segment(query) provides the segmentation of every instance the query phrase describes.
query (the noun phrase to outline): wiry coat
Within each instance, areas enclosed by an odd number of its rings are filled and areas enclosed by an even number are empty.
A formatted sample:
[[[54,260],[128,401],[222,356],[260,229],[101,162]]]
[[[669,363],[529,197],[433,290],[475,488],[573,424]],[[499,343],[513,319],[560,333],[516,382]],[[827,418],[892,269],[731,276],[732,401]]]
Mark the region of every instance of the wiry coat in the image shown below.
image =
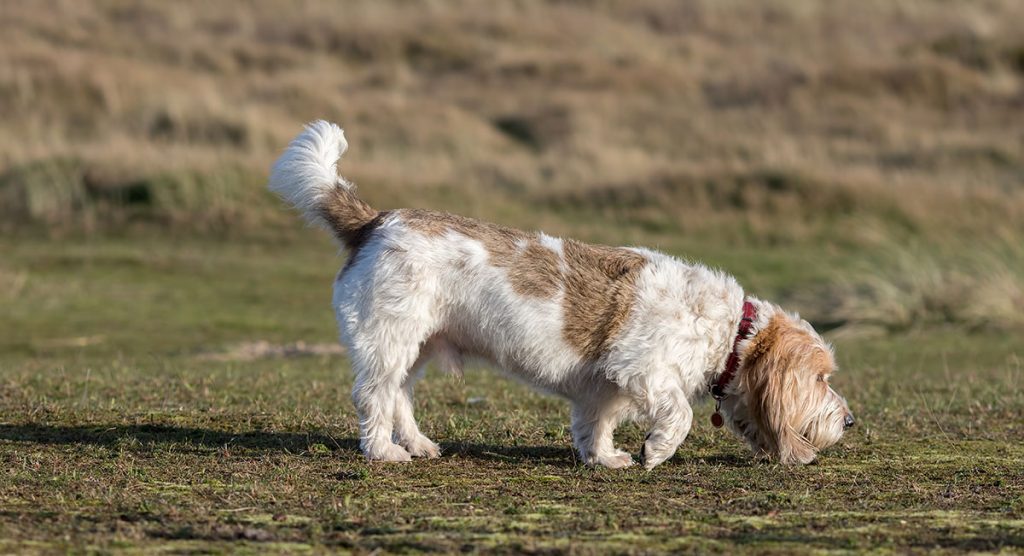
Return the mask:
[[[438,456],[439,448],[419,431],[412,409],[413,384],[430,358],[451,372],[460,373],[464,356],[480,357],[536,386],[572,401],[573,439],[585,463],[615,467],[632,464],[631,456],[612,447],[613,430],[624,417],[644,417],[652,425],[642,453],[649,468],[670,457],[689,432],[693,415],[689,405],[721,371],[731,351],[745,293],[731,276],[645,249],[595,246],[538,233],[528,233],[441,212],[407,209],[378,212],[357,197],[351,184],[338,176],[335,165],[347,146],[342,129],[323,121],[313,123],[295,139],[273,168],[269,187],[304,212],[309,219],[330,229],[350,250],[349,259],[335,280],[333,302],[343,344],[347,347],[355,374],[353,394],[360,420],[361,447],[371,460],[405,461],[412,456]],[[755,300],[763,320],[781,312],[772,305]],[[763,442],[759,449],[779,452]],[[824,345],[815,333],[810,343]]]

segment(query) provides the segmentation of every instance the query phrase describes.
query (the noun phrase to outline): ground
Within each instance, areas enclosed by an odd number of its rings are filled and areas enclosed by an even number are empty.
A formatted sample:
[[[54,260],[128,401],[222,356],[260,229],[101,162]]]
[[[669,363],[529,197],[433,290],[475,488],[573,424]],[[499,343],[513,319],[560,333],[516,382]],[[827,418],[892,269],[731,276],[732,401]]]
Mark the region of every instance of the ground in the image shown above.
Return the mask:
[[[366,463],[358,452],[346,359],[332,346],[334,327],[328,303],[330,278],[341,260],[327,240],[311,232],[308,247],[151,238],[144,242],[111,239],[3,242],[5,291],[0,370],[0,551],[310,551],[340,550],[625,553],[667,550],[697,552],[1020,550],[1024,547],[1024,399],[1019,341],[1015,335],[936,328],[878,336],[834,337],[840,368],[834,383],[848,398],[860,424],[812,466],[791,467],[753,460],[735,438],[708,425],[711,405],[699,405],[692,434],[673,459],[652,471],[590,469],[577,462],[570,447],[567,405],[482,369],[470,369],[461,381],[431,369],[418,391],[417,412],[423,428],[445,450],[442,459],[390,465]],[[628,425],[616,437],[625,448],[637,453],[644,432]]]

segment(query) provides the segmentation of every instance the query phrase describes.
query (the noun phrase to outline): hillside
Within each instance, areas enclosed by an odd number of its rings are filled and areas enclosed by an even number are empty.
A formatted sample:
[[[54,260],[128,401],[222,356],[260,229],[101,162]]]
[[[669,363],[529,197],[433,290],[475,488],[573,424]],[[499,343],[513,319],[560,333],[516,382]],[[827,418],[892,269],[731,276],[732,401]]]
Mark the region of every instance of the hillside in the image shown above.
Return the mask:
[[[499,204],[536,204],[638,223],[654,230],[739,240],[876,240],[877,224],[896,232],[1019,231],[1024,218],[1024,41],[1015,23],[1024,20],[1024,4],[1011,0],[972,3],[792,2],[770,7],[731,2],[648,2],[438,2],[416,7],[397,1],[355,3],[229,2],[6,2],[0,30],[0,187],[7,223],[31,221],[75,229],[109,226],[131,218],[208,229],[266,224],[282,214],[260,190],[268,164],[305,121],[326,117],[346,126],[352,146],[343,168],[380,205],[425,204],[501,219]],[[508,209],[509,223],[556,225],[562,220]]]

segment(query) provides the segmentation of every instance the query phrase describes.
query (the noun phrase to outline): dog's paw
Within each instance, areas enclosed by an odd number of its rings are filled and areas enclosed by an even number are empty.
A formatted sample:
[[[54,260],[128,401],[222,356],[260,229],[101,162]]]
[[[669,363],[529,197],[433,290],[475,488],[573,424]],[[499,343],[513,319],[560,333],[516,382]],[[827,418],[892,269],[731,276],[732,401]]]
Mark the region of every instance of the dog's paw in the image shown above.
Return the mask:
[[[634,460],[632,459],[631,455],[621,450],[614,450],[609,452],[598,455],[583,454],[583,460],[586,465],[594,467],[602,466],[611,469],[617,469],[631,466],[635,464]]]
[[[656,443],[651,440],[651,434],[647,434],[644,445],[641,448],[640,461],[647,470],[651,470],[658,465],[671,458],[675,453],[675,448],[668,447],[662,443]]]
[[[404,448],[396,444],[388,444],[381,447],[368,448],[365,452],[366,458],[371,461],[394,462],[407,462],[411,461],[411,454]]]
[[[668,450],[661,447],[654,449],[645,444],[642,448],[640,458],[642,463],[647,470],[650,470],[669,459],[675,454],[675,450]]]
[[[409,442],[403,442],[402,445],[412,457],[419,457],[431,459],[439,457],[441,453],[440,447],[425,436],[421,435],[416,439]]]
[[[615,452],[606,456],[598,458],[597,459],[596,463],[610,469],[618,469],[631,466],[635,463],[630,454],[617,449]]]

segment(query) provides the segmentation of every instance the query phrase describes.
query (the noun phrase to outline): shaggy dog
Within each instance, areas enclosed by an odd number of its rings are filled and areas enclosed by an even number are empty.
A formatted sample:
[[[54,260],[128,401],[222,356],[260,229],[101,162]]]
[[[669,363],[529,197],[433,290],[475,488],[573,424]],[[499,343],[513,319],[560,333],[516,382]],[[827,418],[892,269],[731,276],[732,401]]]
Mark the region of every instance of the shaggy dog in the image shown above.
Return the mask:
[[[413,386],[430,359],[452,373],[460,373],[464,356],[479,357],[543,390],[570,400],[574,443],[584,463],[616,468],[632,465],[631,455],[613,446],[613,431],[622,420],[640,418],[651,424],[640,457],[649,469],[671,457],[690,432],[693,414],[690,403],[710,390],[719,403],[712,420],[718,427],[724,422],[757,453],[785,463],[811,463],[818,451],[837,442],[854,420],[844,399],[828,385],[835,365],[831,349],[807,322],[771,303],[747,296],[732,276],[646,249],[606,247],[516,230],[440,212],[412,209],[377,211],[356,196],[353,185],[337,175],[336,163],[348,146],[342,130],[334,124],[320,121],[308,125],[274,165],[268,187],[337,237],[351,252],[334,283],[333,307],[355,374],[353,396],[359,419],[361,448],[369,460],[406,461],[413,457],[438,457],[440,448],[420,431],[413,414]]]

